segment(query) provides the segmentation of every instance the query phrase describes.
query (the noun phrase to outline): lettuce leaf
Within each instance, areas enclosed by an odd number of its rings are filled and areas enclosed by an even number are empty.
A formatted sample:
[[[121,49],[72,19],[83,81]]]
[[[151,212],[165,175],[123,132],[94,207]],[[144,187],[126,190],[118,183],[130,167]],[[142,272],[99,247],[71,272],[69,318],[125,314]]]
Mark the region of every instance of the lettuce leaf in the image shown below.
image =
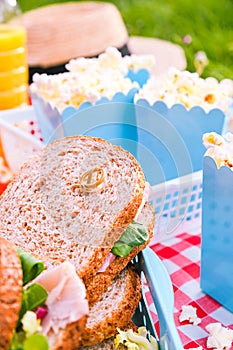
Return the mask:
[[[23,273],[23,285],[24,285],[36,278],[45,268],[44,264],[29,254],[17,247],[16,249],[20,259],[22,267]]]
[[[127,256],[133,248],[133,247],[141,245],[147,241],[149,237],[148,232],[144,225],[135,221],[132,221],[132,222],[126,229],[120,238],[114,245],[111,251],[114,254],[119,256],[123,258]]]
[[[23,295],[22,299],[21,308],[19,315],[18,326],[20,325],[21,320],[23,316],[27,311],[31,311],[44,304],[48,296],[48,295],[47,291],[40,285],[35,283],[31,285],[28,288],[23,290]]]
[[[37,333],[27,338],[26,339],[23,345],[24,349],[25,350],[49,350],[49,346],[47,338],[43,335],[39,333]]]
[[[49,346],[48,341],[46,337],[40,333],[36,333],[26,338],[24,332],[20,332],[14,334],[9,350],[49,350]]]

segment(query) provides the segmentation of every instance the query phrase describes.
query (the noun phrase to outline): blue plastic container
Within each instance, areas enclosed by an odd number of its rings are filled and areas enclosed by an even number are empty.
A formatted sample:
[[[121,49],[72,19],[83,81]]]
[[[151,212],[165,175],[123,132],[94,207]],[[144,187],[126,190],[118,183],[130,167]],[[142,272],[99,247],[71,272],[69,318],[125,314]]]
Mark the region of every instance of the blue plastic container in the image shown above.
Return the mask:
[[[200,280],[202,290],[223,305],[224,307],[233,312],[233,171],[228,167],[224,166],[218,169],[214,160],[209,157],[204,157],[203,172],[202,218],[202,232],[201,255],[201,267]]]

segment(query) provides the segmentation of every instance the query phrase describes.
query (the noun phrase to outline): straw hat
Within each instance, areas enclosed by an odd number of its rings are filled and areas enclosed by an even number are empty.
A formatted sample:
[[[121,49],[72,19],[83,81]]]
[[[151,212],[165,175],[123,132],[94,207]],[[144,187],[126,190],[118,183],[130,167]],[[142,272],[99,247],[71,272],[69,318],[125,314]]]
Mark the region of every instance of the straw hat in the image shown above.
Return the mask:
[[[26,29],[27,33],[28,63],[31,68],[39,69],[40,68],[46,69],[50,67],[59,66],[65,65],[70,59],[78,57],[92,57],[104,52],[107,47],[113,46],[119,49],[123,55],[131,53],[144,54],[151,53],[155,54],[157,63],[156,70],[161,72],[158,62],[163,70],[172,65],[184,70],[186,63],[183,51],[179,46],[170,43],[155,39],[128,37],[128,33],[119,11],[113,4],[101,2],[85,2],[70,2],[44,6],[27,12],[10,22],[15,23],[21,23]]]

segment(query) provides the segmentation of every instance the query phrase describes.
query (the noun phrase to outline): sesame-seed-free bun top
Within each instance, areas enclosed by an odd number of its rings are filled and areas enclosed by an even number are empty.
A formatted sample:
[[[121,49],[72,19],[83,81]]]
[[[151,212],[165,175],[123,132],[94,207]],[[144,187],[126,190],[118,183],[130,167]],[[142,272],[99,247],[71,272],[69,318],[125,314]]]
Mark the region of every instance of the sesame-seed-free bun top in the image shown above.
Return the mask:
[[[40,258],[48,267],[65,260],[71,261],[75,266],[80,277],[93,274],[97,271],[115,242],[134,218],[142,201],[145,184],[145,179],[141,168],[133,156],[121,148],[101,139],[82,136],[75,136],[57,140],[44,148],[40,156],[31,157],[22,167],[4,193],[0,200],[0,235],[11,240],[18,246]]]
[[[22,287],[22,272],[20,260],[16,251],[13,244],[4,239],[0,237],[0,334],[1,332],[0,341],[0,349],[8,349],[10,345],[14,330],[16,326],[18,319],[19,312],[21,307]]]

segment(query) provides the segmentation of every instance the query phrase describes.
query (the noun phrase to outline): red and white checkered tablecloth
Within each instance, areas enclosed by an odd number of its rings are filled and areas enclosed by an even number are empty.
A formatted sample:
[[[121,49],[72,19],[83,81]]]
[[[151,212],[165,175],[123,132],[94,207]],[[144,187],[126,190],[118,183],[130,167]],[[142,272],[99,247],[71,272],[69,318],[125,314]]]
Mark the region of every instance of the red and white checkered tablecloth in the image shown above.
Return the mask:
[[[194,348],[201,346],[207,350],[206,344],[207,338],[209,334],[205,328],[208,324],[215,322],[219,322],[225,327],[233,329],[233,314],[224,308],[216,301],[208,295],[204,294],[200,288],[200,234],[195,234],[183,233],[162,243],[158,243],[151,247],[164,264],[168,271],[173,285],[174,293],[174,319],[182,342],[185,349]],[[201,319],[201,323],[197,325],[193,325],[187,321],[181,323],[179,320],[180,313],[183,305],[191,305],[197,309],[197,316]],[[159,328],[158,319],[153,305],[151,304],[150,309],[155,325],[156,329],[159,335]],[[231,350],[233,350],[232,344]]]

